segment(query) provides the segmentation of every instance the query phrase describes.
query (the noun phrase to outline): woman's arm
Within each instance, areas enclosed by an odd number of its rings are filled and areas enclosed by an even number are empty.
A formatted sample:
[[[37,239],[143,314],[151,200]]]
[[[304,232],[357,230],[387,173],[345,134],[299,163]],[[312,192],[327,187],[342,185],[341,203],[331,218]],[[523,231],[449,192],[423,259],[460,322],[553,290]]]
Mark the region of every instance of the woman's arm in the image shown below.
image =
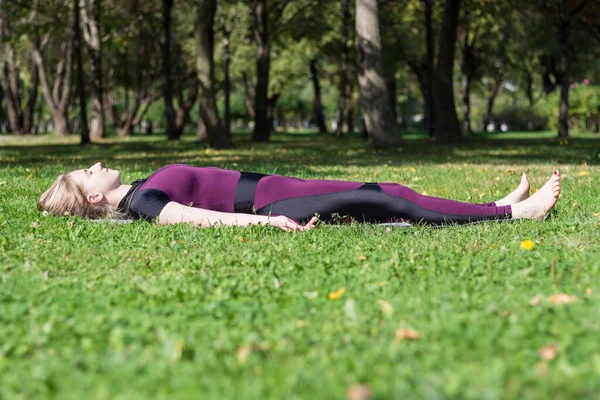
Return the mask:
[[[300,225],[290,218],[283,216],[265,216],[249,214],[221,212],[185,206],[171,200],[161,211],[158,218],[158,222],[162,224],[190,223],[196,226],[206,227],[223,226],[272,225],[286,231],[304,231],[313,228],[318,220],[315,216],[307,225]]]

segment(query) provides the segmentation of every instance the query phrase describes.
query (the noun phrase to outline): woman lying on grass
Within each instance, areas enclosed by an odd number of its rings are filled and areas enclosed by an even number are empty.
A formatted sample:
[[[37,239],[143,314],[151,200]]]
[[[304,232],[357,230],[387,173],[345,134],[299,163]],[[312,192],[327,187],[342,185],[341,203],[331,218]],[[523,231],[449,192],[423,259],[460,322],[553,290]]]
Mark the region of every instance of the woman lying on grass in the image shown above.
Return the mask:
[[[204,168],[175,164],[161,168],[145,179],[136,181],[129,185],[121,183],[119,171],[106,168],[99,162],[88,169],[81,169],[59,176],[54,183],[40,198],[37,208],[56,215],[73,215],[95,219],[104,217],[157,219],[160,224],[191,223],[196,226],[208,227],[224,225],[241,226],[264,224],[272,225],[287,231],[303,231],[313,228],[318,219],[328,222],[354,221],[379,223],[404,221],[436,225],[469,223],[488,220],[541,219],[555,206],[560,192],[560,175],[557,169],[540,190],[529,198],[529,184],[524,173],[519,187],[504,198],[493,203],[472,204],[421,195],[409,188],[395,183],[366,183],[326,180],[305,180],[277,175],[267,175],[214,168]]]

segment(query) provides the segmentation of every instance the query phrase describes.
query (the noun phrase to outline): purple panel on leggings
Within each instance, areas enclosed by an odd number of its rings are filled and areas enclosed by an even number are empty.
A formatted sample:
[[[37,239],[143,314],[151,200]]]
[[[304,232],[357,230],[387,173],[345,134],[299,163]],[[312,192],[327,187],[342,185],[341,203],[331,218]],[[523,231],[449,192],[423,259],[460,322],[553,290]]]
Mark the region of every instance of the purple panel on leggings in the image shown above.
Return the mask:
[[[306,180],[278,175],[272,175],[263,178],[258,182],[254,202],[254,207],[258,209],[276,201],[292,198],[349,191],[357,188],[363,185],[363,182],[356,182],[329,180]]]
[[[461,215],[482,216],[510,215],[512,211],[511,205],[503,206],[496,206],[495,203],[480,205],[421,195],[415,191],[407,187],[396,184],[388,184],[384,183],[380,185],[384,191],[392,196],[401,197],[429,210],[447,214]]]

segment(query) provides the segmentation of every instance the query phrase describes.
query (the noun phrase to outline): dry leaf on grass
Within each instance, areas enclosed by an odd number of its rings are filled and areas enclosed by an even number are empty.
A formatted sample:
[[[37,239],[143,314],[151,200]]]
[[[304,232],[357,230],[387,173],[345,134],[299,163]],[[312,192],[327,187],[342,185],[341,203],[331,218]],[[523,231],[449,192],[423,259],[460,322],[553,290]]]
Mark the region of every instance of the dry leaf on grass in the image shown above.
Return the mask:
[[[564,294],[565,293],[560,293],[548,297],[547,300],[551,303],[556,305],[569,304],[577,302],[579,300],[577,296]]]
[[[366,256],[361,254],[361,255],[358,256],[358,260],[360,261],[364,261],[368,258]]]
[[[542,360],[547,361],[549,361],[553,359],[557,356],[559,348],[557,344],[551,344],[543,347],[539,349],[539,354]]]
[[[397,329],[395,336],[394,341],[399,342],[399,341],[408,340],[418,340],[421,336],[421,335],[418,331],[408,328]]]
[[[341,288],[336,291],[329,293],[328,296],[329,299],[334,300],[338,299],[345,293],[346,289],[345,288]]]
[[[536,306],[541,303],[542,299],[542,296],[538,295],[536,295],[530,300],[529,304],[532,306]]]
[[[380,299],[377,300],[377,301],[381,308],[383,313],[387,316],[391,316],[393,314],[394,310],[393,306],[389,303],[384,300]]]
[[[348,387],[347,391],[346,396],[348,400],[367,400],[372,396],[372,392],[369,386],[365,384],[353,384]]]
[[[586,288],[585,295],[589,297],[590,296],[591,296],[593,292],[591,288],[587,287],[589,288]]]
[[[252,347],[249,345],[243,345],[238,348],[236,355],[238,361],[243,364],[247,361],[252,352]]]

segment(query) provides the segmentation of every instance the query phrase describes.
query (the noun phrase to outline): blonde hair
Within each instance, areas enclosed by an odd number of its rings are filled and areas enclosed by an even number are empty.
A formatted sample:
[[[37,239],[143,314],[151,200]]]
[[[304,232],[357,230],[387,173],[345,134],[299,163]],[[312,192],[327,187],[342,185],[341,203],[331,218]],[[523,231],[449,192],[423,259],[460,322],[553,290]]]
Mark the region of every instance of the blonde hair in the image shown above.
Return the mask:
[[[83,189],[68,175],[64,174],[59,176],[51,186],[51,187],[42,194],[38,202],[38,210],[47,212],[58,216],[69,215],[92,219],[97,219],[106,217],[115,218],[121,218],[124,216],[111,205],[94,205],[89,202]]]

